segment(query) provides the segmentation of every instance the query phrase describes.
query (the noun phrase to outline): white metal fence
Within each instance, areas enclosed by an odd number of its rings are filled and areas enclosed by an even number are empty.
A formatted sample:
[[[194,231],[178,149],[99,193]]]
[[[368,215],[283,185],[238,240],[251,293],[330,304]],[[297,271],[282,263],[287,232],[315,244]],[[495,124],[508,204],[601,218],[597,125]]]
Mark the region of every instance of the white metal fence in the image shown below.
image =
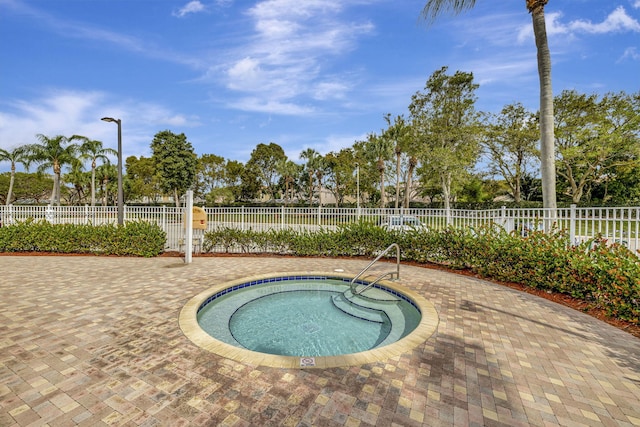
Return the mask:
[[[443,209],[397,209],[312,207],[298,208],[284,207],[204,207],[207,214],[207,230],[226,227],[244,230],[265,231],[273,229],[289,229],[302,230],[335,229],[340,225],[360,220],[379,223],[390,215],[415,216],[428,228],[439,229],[449,226],[460,228],[478,227],[489,224],[499,225],[508,231],[514,230],[525,233],[530,230],[554,227],[565,230],[569,233],[572,242],[579,242],[600,235],[612,242],[622,243],[635,252],[640,248],[640,207],[604,208],[579,208],[574,206],[555,210],[506,208],[489,210],[452,210],[448,212]],[[34,206],[10,205],[0,207],[0,220],[6,224],[31,220],[44,220],[55,223],[98,224],[117,222],[117,209],[113,206]],[[167,234],[166,251],[180,250],[185,235],[184,208],[166,207],[125,206],[124,213],[125,221],[143,220],[157,223]]]

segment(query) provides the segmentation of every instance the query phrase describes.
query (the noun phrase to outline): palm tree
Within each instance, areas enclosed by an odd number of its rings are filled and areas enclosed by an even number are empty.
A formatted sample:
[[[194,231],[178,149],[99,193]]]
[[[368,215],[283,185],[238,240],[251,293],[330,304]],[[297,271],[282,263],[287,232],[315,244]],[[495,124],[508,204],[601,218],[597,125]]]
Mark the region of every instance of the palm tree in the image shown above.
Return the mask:
[[[278,172],[283,179],[285,185],[284,198],[285,202],[285,206],[291,201],[294,190],[295,177],[298,173],[299,167],[297,164],[290,160],[286,159],[281,159],[278,165]]]
[[[52,204],[60,205],[60,178],[63,165],[72,165],[79,162],[76,156],[79,148],[76,144],[72,144],[71,141],[79,137],[74,135],[71,139],[61,135],[50,138],[39,133],[36,137],[41,142],[38,144],[31,144],[27,146],[29,160],[29,164],[32,162],[39,163],[38,172],[43,172],[52,167],[54,174],[54,181],[51,199]]]
[[[91,207],[95,206],[96,197],[95,196],[95,184],[97,160],[102,160],[103,164],[110,162],[107,155],[116,155],[119,153],[115,150],[110,148],[103,148],[101,141],[95,140],[91,140],[85,137],[79,137],[77,138],[83,140],[83,142],[79,149],[80,151],[80,159],[91,160]]]
[[[306,168],[309,179],[309,200],[310,206],[312,206],[313,196],[313,190],[314,176],[316,173],[320,155],[316,150],[311,148],[308,148],[301,152],[300,157],[302,159],[307,159]]]
[[[408,125],[409,127],[405,148],[409,157],[407,174],[407,178],[405,182],[404,205],[408,209],[410,206],[411,196],[413,184],[412,182],[414,170],[418,164],[418,160],[417,156],[419,151],[419,146],[414,142],[417,138],[415,134],[416,133],[412,122]]]
[[[388,127],[384,134],[394,143],[394,151],[396,158],[396,184],[395,205],[395,209],[398,209],[400,197],[400,186],[401,164],[401,159],[402,155],[405,150],[405,142],[409,128],[406,124],[403,116],[402,115],[395,117],[393,124],[391,122],[391,114],[386,114],[384,117]]]
[[[64,181],[72,186],[69,190],[67,203],[73,205],[80,205],[86,197],[86,190],[89,184],[89,177],[87,172],[83,171],[83,165],[79,162],[73,165],[69,173],[64,176]]]
[[[16,168],[16,163],[21,163],[26,167],[28,164],[28,160],[26,146],[21,146],[9,151],[0,148],[0,161],[11,161],[11,169],[10,182],[5,205],[11,204],[12,193],[14,184]]]
[[[96,167],[96,175],[100,184],[101,193],[103,202],[103,206],[109,205],[110,201],[109,190],[113,185],[112,181],[117,178],[117,171],[116,166],[109,163]],[[118,189],[115,189],[112,193],[116,193]]]
[[[386,204],[385,189],[384,183],[385,179],[385,163],[391,156],[392,147],[389,139],[383,135],[379,136],[374,133],[368,135],[367,145],[367,152],[370,157],[376,164],[376,168],[380,177],[380,200],[381,208],[384,208]]]
[[[537,51],[538,70],[540,85],[540,120],[541,166],[543,201],[543,207],[551,209],[551,218],[555,217],[555,210],[557,206],[556,199],[555,143],[554,136],[554,120],[553,97],[551,77],[551,61],[547,38],[544,9],[549,0],[526,0],[526,6],[532,17],[533,28]],[[455,14],[475,6],[476,0],[427,0],[421,14],[423,18],[431,22],[444,10],[451,10]]]

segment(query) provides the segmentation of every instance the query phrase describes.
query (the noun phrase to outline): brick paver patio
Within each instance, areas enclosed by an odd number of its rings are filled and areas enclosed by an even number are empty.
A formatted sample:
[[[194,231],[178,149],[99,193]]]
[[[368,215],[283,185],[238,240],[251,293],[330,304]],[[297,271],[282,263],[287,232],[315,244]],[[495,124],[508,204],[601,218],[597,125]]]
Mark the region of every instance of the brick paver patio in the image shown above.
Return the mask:
[[[439,325],[433,336],[417,348],[398,357],[361,366],[326,369],[282,369],[254,366],[223,358],[196,347],[180,330],[177,318],[182,307],[192,296],[218,283],[258,273],[297,271],[332,271],[337,268],[357,274],[368,262],[358,260],[271,258],[195,258],[193,263],[185,266],[180,258],[44,257],[1,257],[0,265],[0,426],[135,425],[286,426],[434,426],[438,425],[513,426],[619,426],[640,425],[640,340],[593,318],[538,297],[473,278],[402,265],[400,281],[432,302],[439,313]]]

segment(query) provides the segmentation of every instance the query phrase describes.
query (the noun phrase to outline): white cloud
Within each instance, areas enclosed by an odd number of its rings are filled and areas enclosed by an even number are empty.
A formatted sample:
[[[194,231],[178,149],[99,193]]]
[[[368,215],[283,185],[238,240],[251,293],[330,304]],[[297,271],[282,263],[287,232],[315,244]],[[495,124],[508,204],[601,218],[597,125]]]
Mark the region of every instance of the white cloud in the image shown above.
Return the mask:
[[[594,34],[604,34],[629,31],[634,32],[640,32],[640,22],[627,14],[626,10],[621,5],[612,12],[600,23],[594,23],[588,20],[577,20],[566,23],[561,23],[562,13],[556,12],[545,15],[546,21],[546,29],[549,36],[561,34],[572,36],[579,33]],[[522,26],[518,32],[518,41],[522,42],[533,37],[533,32],[531,24]]]
[[[622,56],[617,62],[621,62],[628,59],[638,61],[640,61],[640,51],[639,53],[636,47],[630,47],[626,49],[625,50]]]
[[[206,7],[198,0],[193,0],[187,3],[187,4],[177,11],[173,13],[174,16],[179,17],[183,17],[189,14],[197,13],[205,11]]]
[[[258,89],[262,84],[264,74],[260,68],[259,62],[255,59],[246,56],[235,63],[226,71],[229,78],[229,87],[236,90],[252,91]]]
[[[321,100],[340,99],[351,86],[347,75],[334,74],[328,82],[326,78],[320,80],[321,73],[331,63],[332,59],[355,49],[358,38],[370,33],[374,27],[370,22],[354,22],[343,17],[342,12],[349,2],[333,0],[266,0],[245,11],[253,23],[253,34],[240,45],[230,52],[222,73],[211,73],[210,76],[224,75],[224,84],[229,90],[248,93],[249,97],[232,104],[233,108],[284,114],[308,114],[312,107],[299,104],[299,98]]]
[[[496,56],[486,59],[482,59],[470,61],[468,69],[473,70],[475,80],[481,85],[489,84],[493,82],[512,82],[525,76],[527,79],[532,78],[536,75],[537,65],[535,54],[527,52],[520,55]]]
[[[264,100],[263,98],[255,97],[245,97],[230,103],[230,107],[245,111],[279,114],[284,115],[292,115],[299,116],[312,114],[316,110],[312,107],[298,105],[294,103],[275,100]]]
[[[148,155],[150,143],[158,129],[169,127],[177,127],[176,131],[181,132],[186,127],[199,126],[198,117],[188,117],[157,104],[143,103],[133,100],[112,99],[110,94],[95,91],[49,90],[42,97],[26,100],[4,101],[7,106],[0,114],[0,147],[5,149],[37,142],[35,134],[43,134],[48,136],[63,135],[69,137],[76,134],[103,141],[105,147],[115,148],[117,134],[115,125],[100,121],[101,117],[114,117],[122,120],[123,146],[124,155]]]
[[[580,20],[574,21],[569,24],[569,28],[573,31],[579,31],[587,33],[598,34],[629,31],[636,32],[640,32],[640,22],[628,15],[623,7],[619,5],[603,22],[595,24],[586,20]]]
[[[635,8],[640,8],[640,0],[636,0],[632,2],[632,6]]]
[[[342,99],[345,97],[345,93],[349,90],[349,86],[347,86],[344,82],[338,81],[324,81],[316,84],[313,88],[313,98],[319,100],[338,99]]]
[[[320,15],[324,15],[331,12],[335,13],[340,11],[343,7],[344,2],[333,0],[264,0],[249,10],[249,14],[253,16],[258,20],[271,19],[279,19],[284,16],[288,16],[300,18],[311,18]]]

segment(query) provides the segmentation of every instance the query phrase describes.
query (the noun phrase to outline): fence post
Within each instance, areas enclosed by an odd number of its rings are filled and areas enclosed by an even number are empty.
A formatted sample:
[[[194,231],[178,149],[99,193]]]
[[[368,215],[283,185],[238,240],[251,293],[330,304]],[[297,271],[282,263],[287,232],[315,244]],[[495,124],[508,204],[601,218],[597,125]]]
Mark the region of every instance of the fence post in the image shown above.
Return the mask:
[[[508,229],[507,225],[506,210],[506,206],[501,206],[501,225],[506,232],[510,232],[511,230]]]
[[[317,223],[318,227],[321,227],[321,207],[319,204],[317,214]]]
[[[578,243],[576,239],[576,204],[571,204],[570,207],[569,231],[569,235],[570,243],[571,245],[575,245]]]
[[[284,222],[285,210],[284,204],[282,207],[281,205],[281,228],[279,229],[283,230],[284,228],[285,220]]]
[[[242,206],[241,207],[241,230],[244,231],[245,229],[245,209],[244,205]]]
[[[189,264],[192,262],[193,240],[193,190],[188,190],[186,194],[185,212],[184,216],[185,220],[184,222],[185,230],[185,256],[184,260],[185,264]]]

